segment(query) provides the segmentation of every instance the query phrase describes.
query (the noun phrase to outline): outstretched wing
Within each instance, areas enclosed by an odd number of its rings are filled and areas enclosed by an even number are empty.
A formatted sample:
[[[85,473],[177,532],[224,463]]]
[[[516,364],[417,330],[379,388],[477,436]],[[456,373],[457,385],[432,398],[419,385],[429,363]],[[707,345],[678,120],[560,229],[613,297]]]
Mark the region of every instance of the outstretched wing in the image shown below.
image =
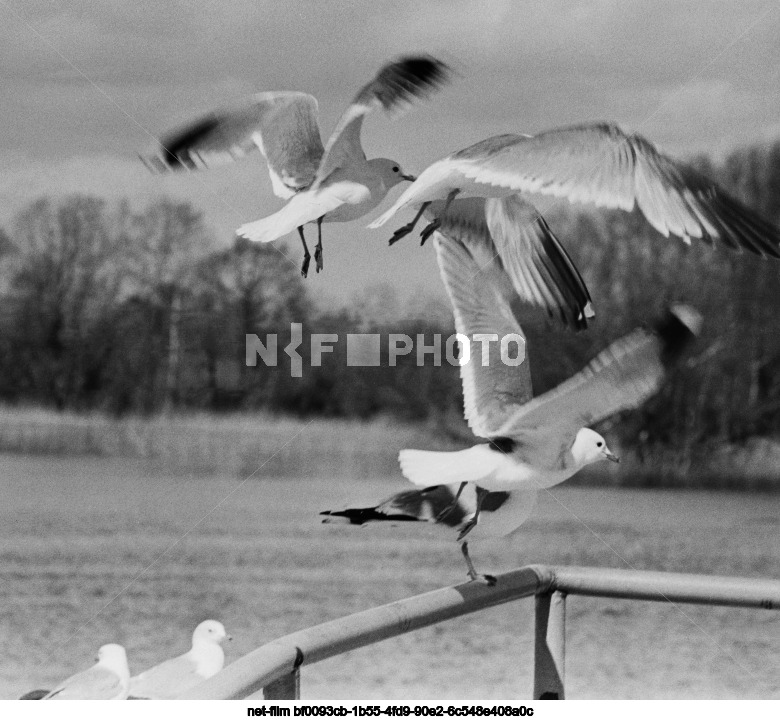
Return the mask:
[[[565,325],[579,329],[587,327],[587,321],[594,315],[588,290],[575,265],[544,219],[533,206],[518,195],[512,195],[501,198],[475,198],[455,199],[444,214],[444,201],[433,201],[426,212],[429,217],[439,219],[441,223],[439,231],[447,237],[458,237],[469,249],[479,248],[480,252],[492,265],[497,261],[505,271],[517,296],[526,303],[544,309],[550,317],[557,317]]]
[[[325,153],[317,173],[314,188],[320,185],[335,169],[366,158],[359,138],[364,117],[377,108],[388,110],[410,103],[416,98],[425,97],[448,81],[451,73],[447,65],[429,56],[413,56],[399,59],[384,66],[373,80],[360,90],[340,119],[325,148]]]
[[[735,250],[743,248],[762,256],[780,257],[780,231],[727,193],[715,183],[688,166],[659,152],[652,143],[638,135],[627,135],[616,125],[603,123],[582,125],[548,131],[532,137],[504,136],[489,139],[449,156],[447,163],[470,179],[522,191],[556,196],[580,203],[592,203],[597,206],[630,210],[637,204],[654,228],[667,237],[671,233],[684,239],[699,238],[709,244],[718,241]]]
[[[312,96],[301,92],[283,91],[259,93],[240,106],[211,113],[195,120],[186,126],[162,137],[157,154],[142,159],[152,171],[162,172],[208,167],[227,163],[243,157],[255,149],[259,149],[266,159],[275,194],[285,199],[312,183],[324,151],[317,122],[317,100]]]
[[[640,328],[614,342],[597,356],[581,371],[552,390],[537,397],[516,410],[497,431],[496,435],[517,439],[525,454],[533,458],[536,465],[553,465],[563,450],[567,450],[578,430],[626,409],[636,408],[658,391],[669,367],[698,333],[701,323],[700,314],[686,306],[672,306],[663,320],[652,330]]]
[[[496,254],[485,244],[468,244],[454,234],[446,236],[438,232],[433,235],[441,276],[453,306],[456,330],[470,340],[470,358],[459,367],[464,393],[465,416],[475,435],[491,438],[497,435],[495,430],[505,423],[508,414],[532,398],[531,377],[525,351],[525,338],[509,304],[514,294],[512,284]],[[506,339],[504,358],[501,351],[502,341],[506,338],[515,340],[512,344]],[[478,338],[482,334],[495,338],[492,342]]]

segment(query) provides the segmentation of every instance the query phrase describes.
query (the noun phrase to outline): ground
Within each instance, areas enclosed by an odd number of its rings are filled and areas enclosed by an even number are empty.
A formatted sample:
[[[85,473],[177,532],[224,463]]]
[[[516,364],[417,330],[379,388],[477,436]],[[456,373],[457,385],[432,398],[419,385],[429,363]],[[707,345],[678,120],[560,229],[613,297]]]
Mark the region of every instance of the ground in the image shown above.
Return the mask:
[[[336,617],[465,580],[465,567],[452,537],[423,533],[413,524],[383,530],[321,525],[318,511],[377,500],[406,486],[400,476],[385,479],[333,478],[233,478],[162,475],[141,461],[132,461],[1,455],[0,460],[0,637],[0,698],[15,698],[31,688],[45,687],[91,664],[96,648],[107,641],[126,645],[133,673],[187,649],[193,626],[209,616],[221,620],[235,639],[225,647],[228,662],[274,638]],[[507,540],[474,544],[471,552],[480,571],[499,572],[530,563],[604,566],[780,578],[780,506],[777,495],[682,491],[570,488],[564,486],[542,495],[535,517]],[[780,698],[780,613],[577,597],[568,600],[566,678],[569,698]],[[528,699],[531,691],[533,601],[524,600],[451,621],[302,669],[303,698],[388,699]]]

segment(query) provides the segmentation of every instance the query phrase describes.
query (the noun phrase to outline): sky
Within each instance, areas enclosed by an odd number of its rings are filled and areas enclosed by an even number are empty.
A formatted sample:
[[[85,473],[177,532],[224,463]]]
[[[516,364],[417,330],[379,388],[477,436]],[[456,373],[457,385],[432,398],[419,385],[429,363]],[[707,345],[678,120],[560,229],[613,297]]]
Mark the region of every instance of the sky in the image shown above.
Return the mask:
[[[359,88],[389,59],[422,51],[446,61],[457,73],[447,88],[400,114],[374,113],[363,126],[363,143],[368,156],[392,157],[413,175],[444,155],[497,133],[531,133],[578,122],[609,120],[645,135],[671,154],[682,157],[702,152],[719,159],[738,146],[780,140],[780,5],[775,0],[695,2],[638,1],[408,0],[349,2],[345,0],[121,0],[0,0],[0,128],[0,226],[10,227],[14,214],[38,196],[81,192],[113,198],[128,197],[140,206],[163,195],[186,199],[202,210],[220,243],[230,244],[235,227],[279,209],[260,154],[208,172],[152,177],[136,156],[154,149],[157,136],[203,112],[264,90],[302,90],[318,98],[321,131],[325,139]],[[365,226],[402,191],[396,187],[376,212],[355,223],[324,225],[325,271],[306,280],[313,297],[323,305],[349,303],[356,295],[394,289],[402,299],[442,295],[432,247],[420,248],[413,236],[388,249],[392,225],[372,232]],[[289,255],[299,264],[299,240],[289,237]]]

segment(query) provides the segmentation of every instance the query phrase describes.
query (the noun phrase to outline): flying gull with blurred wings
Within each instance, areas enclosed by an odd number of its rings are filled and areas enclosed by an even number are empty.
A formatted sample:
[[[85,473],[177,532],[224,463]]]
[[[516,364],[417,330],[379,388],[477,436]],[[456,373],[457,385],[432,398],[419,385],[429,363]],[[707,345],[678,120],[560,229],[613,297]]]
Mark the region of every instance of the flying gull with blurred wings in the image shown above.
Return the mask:
[[[192,647],[188,652],[159,664],[130,679],[130,695],[135,698],[156,699],[171,699],[176,697],[222,670],[225,656],[220,643],[229,638],[222,623],[214,620],[206,620],[198,625],[192,634]]]
[[[161,172],[207,167],[242,157],[254,149],[259,149],[266,159],[274,193],[289,202],[277,212],[263,219],[243,225],[236,231],[238,235],[257,242],[269,242],[297,229],[305,251],[301,274],[307,275],[311,258],[302,227],[307,223],[317,222],[318,240],[314,253],[317,272],[323,268],[321,222],[344,222],[362,217],[378,205],[393,186],[404,180],[413,181],[414,177],[404,173],[397,162],[383,158],[366,159],[360,137],[363,119],[377,108],[390,110],[424,97],[447,82],[451,74],[447,65],[429,56],[411,56],[386,64],[372,81],[361,89],[341,117],[327,144],[323,147],[317,120],[317,100],[303,92],[280,91],[262,92],[236,107],[211,113],[164,137],[156,154],[142,159],[152,171]]]
[[[506,365],[501,359],[501,338],[524,336],[510,306],[512,284],[497,259],[485,245],[468,245],[455,236],[445,237],[437,231],[434,240],[440,271],[454,309],[456,331],[468,337],[472,347],[483,347],[460,366],[466,418],[474,434],[489,441],[457,452],[402,450],[398,455],[403,475],[422,490],[403,492],[374,508],[352,509],[327,513],[358,523],[370,520],[427,520],[456,528],[470,578],[494,582],[492,577],[478,575],[470,558],[465,537],[482,525],[481,535],[506,535],[518,527],[529,516],[538,490],[561,483],[588,464],[605,459],[617,461],[602,436],[586,426],[623,410],[637,407],[659,389],[668,368],[700,328],[699,313],[684,305],[673,306],[654,330],[639,328],[608,346],[581,371],[549,392],[533,398],[527,355],[521,365]]]
[[[466,279],[468,283],[492,284],[492,290],[501,292],[506,302],[511,303],[516,299],[528,306],[539,308],[569,327],[584,329],[594,314],[588,289],[570,256],[535,207],[517,194],[500,198],[458,198],[449,203],[440,200],[431,202],[425,213],[439,220],[439,231],[446,238],[455,238],[482,262],[473,277]]]
[[[780,231],[697,171],[659,152],[654,145],[640,135],[624,133],[617,125],[602,123],[581,125],[548,131],[535,136],[508,134],[491,137],[450,155],[428,166],[387,211],[368,226],[373,229],[382,226],[402,208],[415,207],[419,209],[413,220],[396,231],[391,240],[391,244],[410,233],[432,201],[442,200],[444,210],[457,197],[502,198],[509,195],[531,193],[564,198],[573,203],[584,203],[630,211],[637,205],[651,225],[664,236],[675,235],[688,242],[695,237],[711,245],[717,241],[734,250],[746,249],[760,256],[780,257]],[[441,223],[439,214],[422,232],[423,243]]]
[[[129,680],[130,676],[125,648],[118,644],[106,644],[99,649],[96,664],[90,668],[74,675],[54,687],[42,700],[122,700],[128,697]]]

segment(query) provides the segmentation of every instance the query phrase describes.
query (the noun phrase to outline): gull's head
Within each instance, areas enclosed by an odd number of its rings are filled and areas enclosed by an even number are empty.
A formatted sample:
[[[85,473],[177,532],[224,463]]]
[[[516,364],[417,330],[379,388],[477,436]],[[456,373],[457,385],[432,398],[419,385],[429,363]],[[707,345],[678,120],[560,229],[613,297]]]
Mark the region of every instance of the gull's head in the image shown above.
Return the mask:
[[[415,176],[404,173],[399,163],[393,160],[382,158],[376,158],[369,161],[373,169],[381,178],[385,187],[388,189],[403,181],[415,182]]]
[[[113,643],[107,644],[100,647],[97,654],[97,662],[107,667],[121,675],[125,673],[129,673],[126,652],[122,645]]]
[[[609,460],[615,462],[619,462],[619,458],[608,449],[605,439],[599,434],[588,428],[581,428],[578,432],[571,449],[576,465],[580,467],[602,460]]]
[[[200,623],[196,628],[193,634],[193,645],[200,642],[215,643],[219,644],[224,640],[231,640],[231,637],[227,635],[226,630],[221,622],[214,620],[207,620]]]

